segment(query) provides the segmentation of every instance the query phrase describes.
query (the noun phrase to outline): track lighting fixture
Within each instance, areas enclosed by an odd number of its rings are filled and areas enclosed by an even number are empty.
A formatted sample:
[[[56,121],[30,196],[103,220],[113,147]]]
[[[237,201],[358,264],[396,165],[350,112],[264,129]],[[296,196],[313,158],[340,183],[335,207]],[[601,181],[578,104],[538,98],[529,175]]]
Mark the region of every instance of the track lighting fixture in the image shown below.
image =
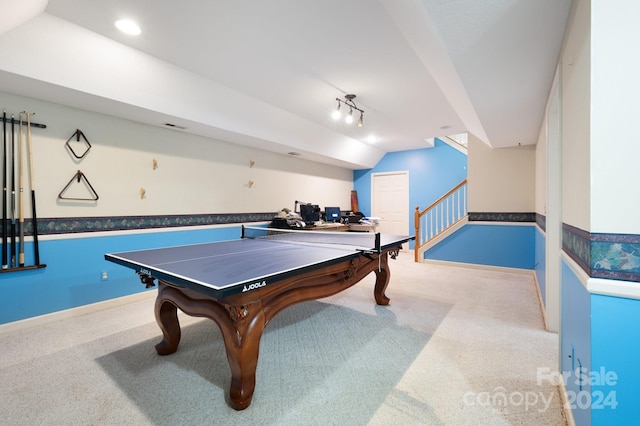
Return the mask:
[[[341,105],[343,104],[349,108],[348,112],[345,117],[345,122],[349,124],[353,123],[354,119],[353,114],[355,110],[359,112],[360,116],[356,123],[358,127],[363,127],[363,119],[364,111],[356,105],[354,100],[357,95],[351,94],[346,94],[344,100],[336,97],[336,101],[338,102],[336,110],[333,111],[332,116],[333,119],[336,120],[340,119],[341,115]]]

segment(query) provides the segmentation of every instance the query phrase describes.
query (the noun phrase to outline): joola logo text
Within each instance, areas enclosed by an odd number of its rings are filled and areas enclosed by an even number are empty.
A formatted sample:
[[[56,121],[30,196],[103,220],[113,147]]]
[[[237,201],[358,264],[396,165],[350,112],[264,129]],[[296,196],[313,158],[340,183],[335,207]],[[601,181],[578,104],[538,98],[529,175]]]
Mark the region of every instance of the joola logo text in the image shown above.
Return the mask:
[[[258,282],[251,284],[247,286],[247,285],[244,286],[242,291],[244,292],[256,289],[267,285],[266,281],[261,281],[263,282]]]

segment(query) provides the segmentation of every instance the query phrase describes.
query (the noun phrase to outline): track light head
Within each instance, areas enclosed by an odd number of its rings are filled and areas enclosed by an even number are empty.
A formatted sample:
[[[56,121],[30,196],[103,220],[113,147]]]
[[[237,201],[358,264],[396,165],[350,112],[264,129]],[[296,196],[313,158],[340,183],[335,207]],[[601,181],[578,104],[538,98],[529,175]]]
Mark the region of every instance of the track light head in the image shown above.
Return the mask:
[[[350,108],[350,110],[348,114],[345,118],[345,122],[349,124],[353,123],[353,108]]]
[[[349,107],[349,112],[345,118],[345,122],[349,124],[353,123],[354,120],[353,115],[353,110],[360,112],[360,117],[357,122],[358,127],[363,127],[363,117],[364,111],[356,105],[354,100],[357,96],[354,94],[348,94],[344,96],[344,100],[339,98],[335,98],[338,103],[336,110],[333,111],[331,115],[334,120],[338,120],[341,115],[340,110],[342,102]]]
[[[341,104],[340,100],[338,98],[337,100],[338,102],[337,107],[332,113],[332,117],[334,120],[338,120],[340,118],[341,114],[340,110]]]

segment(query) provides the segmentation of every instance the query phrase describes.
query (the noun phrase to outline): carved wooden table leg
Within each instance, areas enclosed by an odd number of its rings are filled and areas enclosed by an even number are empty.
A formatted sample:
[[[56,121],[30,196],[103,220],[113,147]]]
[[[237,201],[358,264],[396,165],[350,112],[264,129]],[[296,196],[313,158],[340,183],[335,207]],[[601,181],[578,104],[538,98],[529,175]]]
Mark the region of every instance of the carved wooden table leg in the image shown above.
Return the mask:
[[[232,407],[237,410],[242,410],[250,406],[256,383],[256,373],[260,342],[265,326],[265,315],[261,303],[258,302],[239,307],[233,307],[229,310],[232,314],[231,321],[218,322],[223,335],[232,376],[229,396]],[[233,318],[233,312],[241,312],[241,317]]]
[[[167,285],[160,281],[155,307],[156,319],[159,326],[163,333],[163,340],[155,346],[159,355],[166,355],[176,352],[181,336],[181,332],[177,315],[177,308],[189,315],[209,318],[217,324],[223,337],[232,377],[229,394],[231,406],[237,410],[243,410],[250,405],[255,388],[255,381],[260,342],[266,323],[265,316],[262,304],[259,300],[246,299],[245,303],[233,303],[229,301],[224,302],[212,299],[193,298],[194,293]]]
[[[386,252],[381,254],[380,263],[380,268],[375,268],[376,280],[374,291],[374,295],[377,305],[389,305],[390,299],[385,295],[385,291],[389,283],[390,279],[390,272],[388,264],[388,257]]]
[[[177,307],[172,303],[166,300],[162,296],[162,291],[164,288],[160,284],[155,305],[155,314],[156,320],[163,334],[163,340],[155,346],[157,353],[161,355],[167,355],[176,352],[181,338],[181,332],[177,314]]]

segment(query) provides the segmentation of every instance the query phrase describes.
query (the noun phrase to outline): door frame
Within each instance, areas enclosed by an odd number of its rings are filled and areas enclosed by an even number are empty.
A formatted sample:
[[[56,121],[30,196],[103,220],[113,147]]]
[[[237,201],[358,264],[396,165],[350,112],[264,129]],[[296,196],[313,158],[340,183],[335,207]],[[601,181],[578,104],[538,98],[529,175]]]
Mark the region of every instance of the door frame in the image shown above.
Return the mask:
[[[375,203],[375,196],[376,188],[374,183],[376,177],[388,175],[406,175],[406,187],[407,201],[406,206],[407,210],[407,214],[405,218],[406,222],[406,235],[411,235],[410,228],[411,223],[410,218],[411,213],[410,202],[410,187],[409,170],[396,170],[398,171],[376,172],[371,174],[371,181],[370,185],[371,189],[371,216],[375,216],[373,210]],[[403,243],[403,248],[405,246]]]

